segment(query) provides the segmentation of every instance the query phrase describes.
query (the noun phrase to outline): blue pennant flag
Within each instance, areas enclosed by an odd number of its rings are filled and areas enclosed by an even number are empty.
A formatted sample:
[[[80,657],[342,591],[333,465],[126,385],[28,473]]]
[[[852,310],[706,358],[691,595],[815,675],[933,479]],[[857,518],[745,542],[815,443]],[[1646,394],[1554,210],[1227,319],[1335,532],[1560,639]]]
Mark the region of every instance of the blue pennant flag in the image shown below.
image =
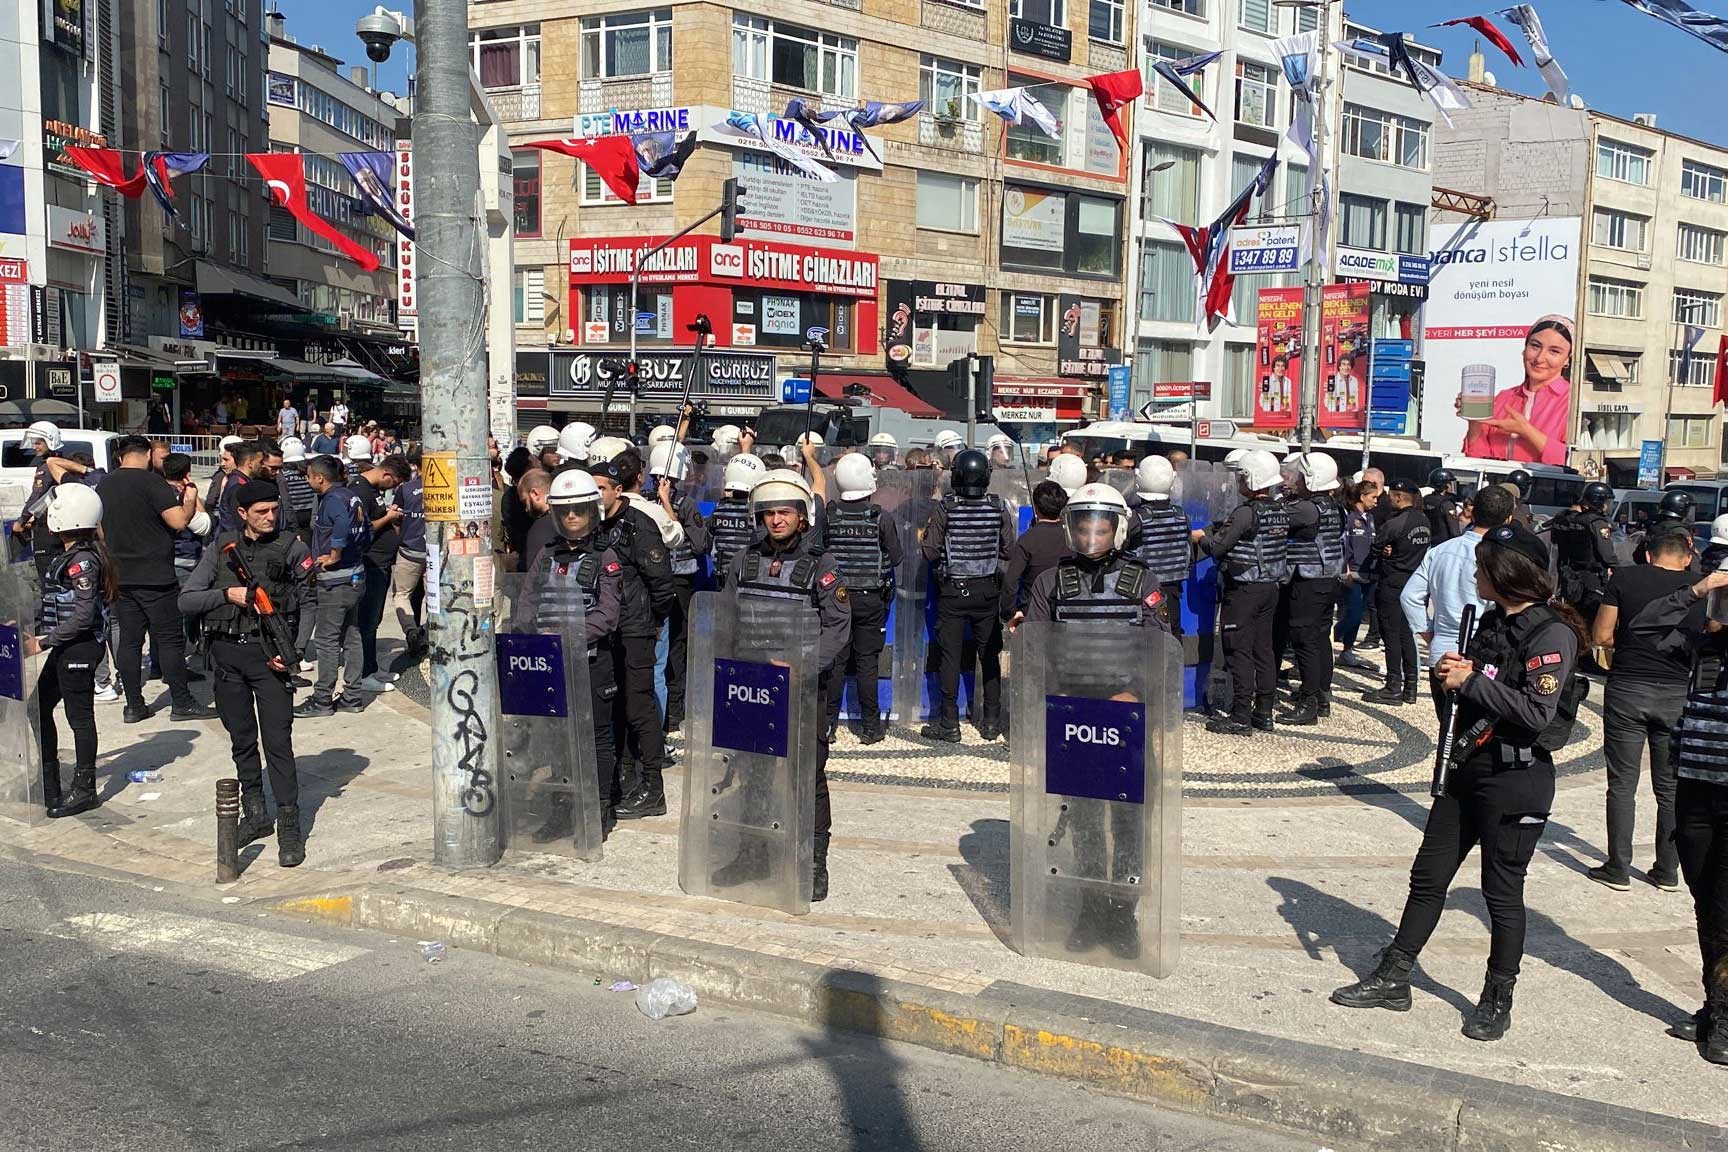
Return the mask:
[[[205,167],[209,159],[209,154],[201,152],[172,152],[156,151],[146,153],[143,159],[143,172],[146,183],[162,208],[171,217],[178,215],[173,202],[174,194],[171,185],[172,178],[197,172]]]
[[[415,229],[396,208],[392,186],[394,171],[394,157],[392,153],[383,151],[339,153],[339,158],[360,190],[363,203],[372,211],[384,217],[398,233],[410,240],[415,239]]]
[[[1176,60],[1158,60],[1153,65],[1153,70],[1216,123],[1217,117],[1184,79],[1201,71],[1219,58],[1223,52],[1212,52]]]
[[[696,132],[686,133],[682,140],[678,140],[675,132],[670,130],[632,135],[632,141],[636,151],[641,175],[649,178],[675,180],[693,152],[697,141]]]

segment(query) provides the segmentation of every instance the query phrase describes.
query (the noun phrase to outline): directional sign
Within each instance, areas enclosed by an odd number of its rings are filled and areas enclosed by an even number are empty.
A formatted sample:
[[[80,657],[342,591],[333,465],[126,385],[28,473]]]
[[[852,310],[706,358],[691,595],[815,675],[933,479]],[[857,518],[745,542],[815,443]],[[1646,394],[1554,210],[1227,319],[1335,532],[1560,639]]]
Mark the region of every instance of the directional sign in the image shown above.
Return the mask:
[[[1238,434],[1238,427],[1233,421],[1218,419],[1198,421],[1196,425],[1196,437],[1202,439],[1232,439]]]

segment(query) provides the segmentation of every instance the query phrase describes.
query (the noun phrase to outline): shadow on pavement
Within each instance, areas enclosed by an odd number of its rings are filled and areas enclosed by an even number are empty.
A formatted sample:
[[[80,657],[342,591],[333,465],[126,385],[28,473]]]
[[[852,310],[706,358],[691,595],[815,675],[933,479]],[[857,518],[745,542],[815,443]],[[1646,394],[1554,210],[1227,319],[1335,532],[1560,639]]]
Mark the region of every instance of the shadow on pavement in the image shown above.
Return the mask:
[[[831,983],[821,990],[822,1006],[819,1024],[824,1034],[801,1041],[809,1055],[825,1063],[840,1093],[845,1125],[844,1142],[833,1145],[857,1152],[919,1152],[922,1148],[900,1081],[902,1063],[882,1038],[880,995],[883,981],[871,974],[848,971],[831,974]]]
[[[341,795],[347,784],[367,768],[370,761],[349,748],[327,749],[315,756],[298,758],[300,791],[301,826],[303,834],[309,836],[323,805],[328,799]]]
[[[999,819],[974,820],[969,831],[960,837],[959,850],[964,863],[948,865],[955,882],[1003,945],[1011,948],[1010,864],[1009,860],[1010,830],[1008,821]]]
[[[194,733],[186,728],[174,728],[151,733],[148,737],[114,753],[99,768],[101,800],[105,803],[122,793],[128,785],[127,774],[133,770],[165,769],[192,752]],[[63,767],[63,776],[69,784],[71,769]]]

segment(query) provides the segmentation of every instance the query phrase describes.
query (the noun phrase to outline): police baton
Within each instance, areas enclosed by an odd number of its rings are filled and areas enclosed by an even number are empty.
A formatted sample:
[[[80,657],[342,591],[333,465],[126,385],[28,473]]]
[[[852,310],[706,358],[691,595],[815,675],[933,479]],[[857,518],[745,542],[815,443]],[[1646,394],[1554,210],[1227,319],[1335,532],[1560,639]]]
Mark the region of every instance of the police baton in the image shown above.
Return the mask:
[[[1432,797],[1439,798],[1444,794],[1446,778],[1456,734],[1458,693],[1454,690],[1446,693],[1446,716],[1437,747],[1430,792]],[[1461,656],[1467,650],[1475,622],[1476,604],[1468,604],[1462,609],[1458,634],[1458,648]]]

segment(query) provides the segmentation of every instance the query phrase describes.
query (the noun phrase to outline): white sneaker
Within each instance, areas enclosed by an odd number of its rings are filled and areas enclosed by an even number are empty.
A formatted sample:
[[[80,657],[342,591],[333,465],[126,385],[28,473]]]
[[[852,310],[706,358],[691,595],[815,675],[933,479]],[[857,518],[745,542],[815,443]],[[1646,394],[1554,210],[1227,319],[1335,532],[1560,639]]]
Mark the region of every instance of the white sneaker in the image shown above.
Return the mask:
[[[374,678],[387,683],[393,683],[399,679],[400,675],[398,672],[381,670],[373,674]]]
[[[377,675],[363,677],[356,685],[359,690],[371,693],[384,693],[396,691],[395,685],[385,680],[380,679]]]
[[[316,670],[319,664],[314,660],[302,660],[299,664],[299,670],[308,672]]]
[[[114,703],[123,700],[122,694],[110,683],[98,689],[93,697],[96,703]]]

